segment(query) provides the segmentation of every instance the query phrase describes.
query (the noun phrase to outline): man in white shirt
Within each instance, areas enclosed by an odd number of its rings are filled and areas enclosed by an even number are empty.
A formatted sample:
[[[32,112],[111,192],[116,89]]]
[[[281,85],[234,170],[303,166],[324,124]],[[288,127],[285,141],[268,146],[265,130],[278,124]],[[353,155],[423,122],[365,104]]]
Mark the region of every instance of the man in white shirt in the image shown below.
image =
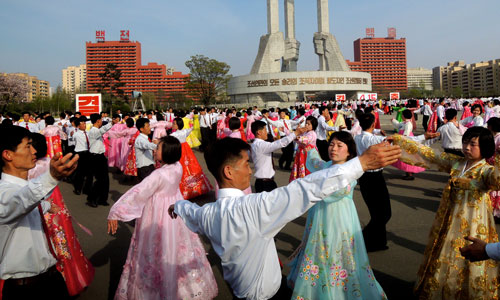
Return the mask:
[[[134,146],[135,147],[136,159],[137,175],[140,182],[149,175],[155,170],[155,163],[153,155],[153,150],[157,149],[158,140],[151,143],[148,136],[151,132],[149,120],[145,118],[137,119],[136,126],[140,133],[136,140]]]
[[[437,126],[438,128],[442,126],[444,124],[445,112],[444,104],[445,102],[444,98],[443,98],[439,100],[439,104],[436,109],[437,117]]]
[[[75,144],[74,152],[79,155],[79,163],[74,176],[73,180],[73,184],[74,190],[72,192],[79,196],[82,192],[87,195],[89,194],[92,187],[92,180],[90,156],[89,147],[90,149],[90,143],[86,129],[86,125],[87,119],[85,116],[81,116],[81,117],[75,120],[74,123],[76,128],[72,138]]]
[[[207,108],[203,108],[200,112],[199,123],[200,121],[200,130],[202,139],[200,149],[202,151],[204,151],[211,142],[211,130],[212,126],[211,122],[211,118],[209,113],[207,113]]]
[[[214,250],[221,259],[224,277],[231,287],[236,299],[290,299],[291,295],[282,276],[275,244],[273,239],[286,224],[304,213],[316,203],[360,177],[365,170],[379,168],[396,161],[400,154],[399,148],[385,143],[372,148],[363,155],[346,163],[311,174],[307,177],[295,180],[286,186],[267,192],[244,195],[243,190],[249,186],[252,171],[249,164],[248,145],[239,139],[225,139],[216,141],[205,155],[208,168],[216,179],[220,188],[217,201],[200,207],[188,201],[179,201],[168,209],[173,217],[180,216],[190,230],[207,236],[211,241]]]
[[[255,189],[257,193],[265,191],[269,192],[278,187],[274,179],[275,171],[273,161],[273,152],[288,145],[299,135],[305,131],[305,128],[297,128],[295,132],[293,132],[281,139],[271,142],[266,141],[268,135],[267,130],[268,125],[262,121],[254,121],[251,126],[251,130],[255,137],[255,139],[251,146],[252,152],[251,150],[252,161],[254,162],[256,182],[255,183]]]
[[[451,108],[446,110],[445,114],[447,122],[436,131],[440,133],[440,138],[442,142],[442,146],[444,150],[444,152],[454,154],[459,156],[464,157],[462,150],[462,134],[459,129],[459,125],[457,121],[457,111]]]
[[[316,130],[317,139],[316,144],[320,155],[322,160],[326,161],[330,160],[328,152],[328,144],[326,139],[327,135],[327,131],[339,131],[339,127],[330,126],[326,123],[326,119],[330,117],[330,113],[328,107],[322,106],[319,110],[320,115],[318,118],[318,126]]]
[[[28,112],[24,112],[23,115],[23,120],[18,123],[18,126],[28,129],[31,132],[36,133],[40,132],[40,129],[36,123],[34,123],[30,122],[31,116],[32,115]]]
[[[415,114],[420,113],[422,113],[423,117],[422,124],[423,127],[425,132],[427,131],[429,120],[433,113],[431,108],[427,99],[423,100],[423,104],[424,103],[419,109],[414,111]]]
[[[105,206],[109,205],[107,202],[109,190],[109,184],[108,165],[106,156],[104,155],[105,149],[102,136],[114,125],[110,122],[104,126],[101,126],[103,122],[99,114],[92,114],[90,117],[93,126],[88,133],[88,137],[90,146],[89,150],[90,154],[90,163],[92,166],[92,177],[96,179],[87,199],[87,205],[93,207],[97,207],[98,204]]]
[[[0,277],[4,282],[1,296],[4,300],[17,299],[69,299],[65,282],[59,271],[55,268],[56,260],[48,235],[43,214],[59,212],[60,208],[43,199],[49,196],[60,180],[69,175],[75,170],[79,156],[72,157],[71,153],[62,158],[55,156],[50,163],[50,171],[34,179],[28,181],[28,171],[35,167],[36,157],[36,150],[31,146],[30,132],[24,128],[12,126],[0,128],[0,152],[1,156],[0,165],[1,173],[0,188]]]

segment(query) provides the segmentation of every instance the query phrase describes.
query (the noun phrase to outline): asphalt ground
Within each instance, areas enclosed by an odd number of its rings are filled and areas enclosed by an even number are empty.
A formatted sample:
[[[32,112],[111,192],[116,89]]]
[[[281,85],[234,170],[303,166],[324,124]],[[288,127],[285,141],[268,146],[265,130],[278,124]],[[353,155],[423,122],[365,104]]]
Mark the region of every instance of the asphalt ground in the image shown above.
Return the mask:
[[[448,174],[430,170],[415,175],[415,181],[406,181],[401,179],[404,172],[389,166],[384,172],[391,198],[392,217],[387,226],[389,250],[368,254],[377,279],[390,299],[414,299],[413,290],[418,268],[422,261],[429,231],[440,201],[441,193],[448,178]],[[74,227],[85,254],[89,258],[96,270],[93,282],[77,299],[88,300],[113,299],[126,258],[131,236],[133,231],[133,224],[119,222],[119,227],[115,236],[107,235],[107,216],[111,206],[94,208],[85,205],[86,196],[72,194],[72,185],[62,182],[60,187],[66,203],[75,219],[92,231],[93,235],[88,235],[75,224]],[[307,215],[303,215],[285,226],[276,237],[276,245],[281,261],[285,260],[295,249],[300,244]],[[201,236],[218,285],[219,293],[217,299],[232,299],[228,286],[223,279],[220,261],[206,238]],[[110,188],[109,201],[111,205],[133,185],[129,182],[123,182],[124,177],[114,169],[110,167]],[[362,227],[369,222],[369,213],[357,186],[354,195],[354,199]],[[289,171],[277,170],[275,178],[279,187],[288,184]],[[208,171],[202,153],[195,149],[196,155],[205,172],[214,184],[214,179]],[[393,132],[390,120],[393,116],[381,116],[382,129]],[[215,200],[213,192],[195,201],[201,204]],[[418,119],[416,134],[422,133],[421,119]],[[283,273],[288,275],[288,268],[284,267]],[[436,144],[432,147],[440,148],[440,144]]]

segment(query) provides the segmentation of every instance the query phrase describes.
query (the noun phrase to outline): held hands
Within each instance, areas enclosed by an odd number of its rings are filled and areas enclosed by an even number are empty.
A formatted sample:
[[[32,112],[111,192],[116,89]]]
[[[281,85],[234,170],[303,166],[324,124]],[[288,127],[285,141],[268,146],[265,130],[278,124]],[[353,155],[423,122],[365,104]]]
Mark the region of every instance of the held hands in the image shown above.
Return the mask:
[[[79,157],[80,156],[76,155],[71,159],[73,155],[71,152],[63,157],[59,154],[55,155],[50,162],[50,172],[51,176],[57,180],[61,180],[66,177],[72,174],[76,169],[78,162]]]
[[[487,243],[479,239],[469,236],[464,239],[473,243],[465,247],[459,249],[461,253],[461,255],[472,262],[480,261],[489,259],[489,258],[486,252],[486,247]]]
[[[425,132],[424,135],[426,140],[432,139],[436,138],[440,136],[440,133],[438,132],[434,133],[430,132]]]
[[[300,127],[299,125],[295,131],[295,135],[298,136],[304,133],[305,131],[306,133],[306,128],[304,127]]]
[[[176,219],[177,218],[177,214],[175,212],[175,205],[173,204],[169,207],[168,212],[168,213],[172,219]]]
[[[359,159],[364,171],[371,170],[379,169],[388,165],[395,163],[401,156],[401,150],[399,146],[394,146],[389,143],[389,141],[385,141],[379,144],[374,145],[367,149],[359,158]]]
[[[52,214],[56,214],[61,211],[61,208],[53,203],[51,203],[51,206],[49,210],[48,209],[48,213]]]
[[[113,236],[116,233],[118,225],[118,221],[116,220],[108,220],[108,228],[107,233],[110,234],[110,232]]]

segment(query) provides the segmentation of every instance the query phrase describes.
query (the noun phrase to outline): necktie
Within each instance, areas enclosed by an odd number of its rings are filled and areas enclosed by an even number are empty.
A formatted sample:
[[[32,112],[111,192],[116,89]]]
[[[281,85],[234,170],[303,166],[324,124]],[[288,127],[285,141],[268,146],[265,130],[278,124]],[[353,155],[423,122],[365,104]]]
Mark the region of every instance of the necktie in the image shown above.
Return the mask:
[[[28,122],[25,122],[26,128],[27,129],[29,130],[29,127]]]
[[[38,204],[38,209],[41,217],[41,221],[44,233],[47,240],[47,242],[49,250],[53,257],[57,259],[57,257],[52,246],[51,240],[49,234],[47,224],[46,224],[42,209],[41,204]]]
[[[286,133],[287,135],[290,131],[288,126],[286,122],[286,120],[283,121],[285,127],[287,131]]]
[[[87,133],[86,132],[85,130],[84,133],[85,135],[88,148],[88,151],[90,151],[90,145]]]

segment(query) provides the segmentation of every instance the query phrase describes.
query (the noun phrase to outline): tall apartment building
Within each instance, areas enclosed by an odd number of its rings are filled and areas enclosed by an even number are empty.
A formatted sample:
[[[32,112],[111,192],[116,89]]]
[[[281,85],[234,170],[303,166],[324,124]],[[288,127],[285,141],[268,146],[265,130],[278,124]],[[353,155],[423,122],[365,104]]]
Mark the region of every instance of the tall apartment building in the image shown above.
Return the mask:
[[[86,65],[81,65],[79,66],[70,66],[62,70],[62,86],[63,90],[70,94],[73,98],[76,93],[86,91]]]
[[[28,87],[28,91],[26,95],[21,101],[26,101],[30,102],[37,98],[48,98],[51,96],[50,89],[50,83],[44,80],[40,80],[35,76],[31,76],[26,73],[12,73],[8,74],[2,74],[6,76],[12,75],[17,76],[23,79],[26,83]]]
[[[460,91],[465,96],[487,96],[500,95],[500,59],[496,59],[491,61],[467,64],[463,61],[448,62],[447,66],[440,66],[433,68],[433,83],[435,88],[444,91],[447,95],[451,95]],[[456,96],[460,95],[452,95]]]
[[[107,64],[112,63],[117,65],[122,74],[121,81],[126,84],[123,89],[126,95],[130,95],[132,91],[137,91],[155,93],[159,96],[174,92],[185,93],[184,85],[185,81],[189,75],[181,72],[177,72],[163,64],[149,63],[146,65],[142,65],[141,60],[141,42],[121,41],[86,42],[86,49],[87,81],[87,91],[91,92],[96,91],[95,85],[100,82],[99,74],[103,72]]]
[[[408,68],[407,73],[408,88],[416,88],[420,89],[422,88],[426,90],[433,90],[433,70],[422,68]]]
[[[407,81],[407,73],[406,38],[397,39],[395,36],[395,30],[391,28],[389,32],[390,37],[382,38],[375,38],[374,35],[354,41],[354,61],[346,60],[352,71],[369,72],[372,77],[372,84],[374,87],[383,87],[392,91],[402,91],[407,90],[408,86]]]

